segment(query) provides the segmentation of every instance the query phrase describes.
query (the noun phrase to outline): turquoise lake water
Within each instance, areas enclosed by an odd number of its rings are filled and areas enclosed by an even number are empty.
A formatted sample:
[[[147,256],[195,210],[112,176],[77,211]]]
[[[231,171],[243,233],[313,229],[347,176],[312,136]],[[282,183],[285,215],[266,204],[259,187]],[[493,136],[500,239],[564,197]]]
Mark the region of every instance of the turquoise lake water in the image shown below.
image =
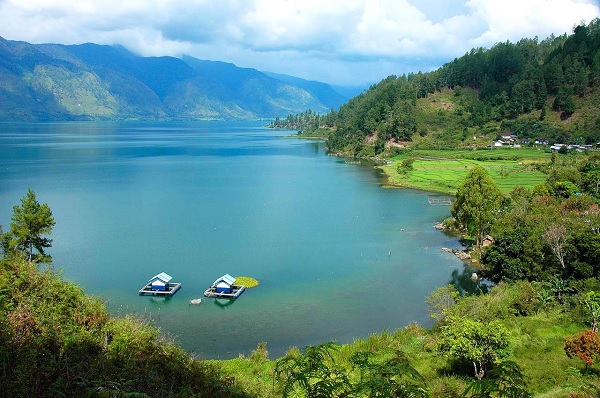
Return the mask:
[[[449,216],[449,206],[429,206],[426,192],[380,188],[374,167],[346,164],[343,159],[325,155],[323,143],[281,137],[294,132],[271,131],[260,126],[267,122],[113,123],[0,123],[0,223],[7,231],[13,208],[31,187],[41,203],[49,203],[56,221],[50,253],[65,278],[82,286],[87,293],[103,297],[112,313],[141,313],[188,350],[203,358],[229,358],[248,353],[263,341],[272,357],[283,355],[290,346],[302,347],[327,341],[347,342],[384,330],[392,331],[413,321],[429,324],[425,296],[463,273],[463,263],[440,247],[460,247],[458,240],[433,229],[434,223]],[[188,301],[199,296],[218,277],[226,273],[257,278],[261,286],[247,291],[236,302],[221,302],[211,299],[192,307]],[[138,296],[137,292],[151,276],[165,271],[184,286],[170,299]]]

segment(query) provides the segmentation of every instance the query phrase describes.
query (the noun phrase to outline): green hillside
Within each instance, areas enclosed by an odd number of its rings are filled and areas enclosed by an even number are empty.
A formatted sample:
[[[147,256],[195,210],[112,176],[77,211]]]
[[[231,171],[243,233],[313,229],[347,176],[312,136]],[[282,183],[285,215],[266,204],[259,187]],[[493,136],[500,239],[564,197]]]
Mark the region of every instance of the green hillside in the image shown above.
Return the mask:
[[[486,148],[503,133],[515,134],[524,145],[538,139],[555,143],[596,145],[600,140],[600,21],[595,20],[586,25],[578,25],[571,35],[553,36],[541,41],[537,39],[523,39],[516,43],[499,43],[489,49],[475,49],[432,72],[388,77],[340,107],[339,111],[298,123],[298,115],[278,120],[272,127],[294,126],[312,137],[317,132],[327,139],[327,146],[331,152],[362,157],[391,155],[397,152],[397,148],[431,149]]]
[[[91,43],[67,46],[54,44],[35,45],[0,38],[0,121],[87,120],[117,120],[132,119],[155,120],[244,119],[270,118],[304,111],[310,108],[323,113],[342,102],[339,95],[333,95],[331,86],[324,84],[311,84],[301,79],[283,81],[259,71],[221,62],[205,61],[188,56],[182,58],[168,57],[141,57],[120,46],[102,46]]]

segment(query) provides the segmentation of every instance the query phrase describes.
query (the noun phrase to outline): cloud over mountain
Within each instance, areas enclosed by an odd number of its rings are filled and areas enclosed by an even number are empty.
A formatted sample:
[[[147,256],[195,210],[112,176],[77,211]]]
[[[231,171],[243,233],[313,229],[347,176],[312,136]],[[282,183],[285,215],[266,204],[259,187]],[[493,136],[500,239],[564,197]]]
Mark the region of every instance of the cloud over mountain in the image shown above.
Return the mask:
[[[542,39],[551,34],[559,35],[570,31],[573,25],[583,20],[589,21],[600,15],[598,4],[592,0],[509,0],[500,2],[491,0],[445,0],[433,2],[428,0],[256,0],[224,0],[217,2],[205,0],[156,0],[134,1],[110,0],[82,0],[75,2],[64,0],[5,0],[0,3],[0,36],[37,43],[50,42],[69,44],[92,42],[103,44],[121,44],[142,55],[175,55],[188,54],[199,58],[225,61],[248,67],[300,76],[305,78],[343,84],[373,82],[388,75],[435,68],[475,47],[488,47],[498,42],[536,36]]]

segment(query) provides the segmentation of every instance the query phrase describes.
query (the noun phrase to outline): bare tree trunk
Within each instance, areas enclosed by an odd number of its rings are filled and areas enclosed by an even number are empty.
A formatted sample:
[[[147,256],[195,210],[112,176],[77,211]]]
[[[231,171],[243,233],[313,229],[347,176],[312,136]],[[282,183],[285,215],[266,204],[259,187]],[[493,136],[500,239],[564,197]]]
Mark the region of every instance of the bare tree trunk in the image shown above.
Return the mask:
[[[474,369],[474,373],[475,377],[479,380],[481,380],[484,376],[485,370],[484,372],[483,366],[481,362],[479,362],[479,370],[476,362],[473,362]]]
[[[553,225],[548,229],[544,235],[544,237],[551,248],[553,252],[559,261],[563,269],[566,268],[564,247],[563,246],[568,234],[565,226],[559,225]]]

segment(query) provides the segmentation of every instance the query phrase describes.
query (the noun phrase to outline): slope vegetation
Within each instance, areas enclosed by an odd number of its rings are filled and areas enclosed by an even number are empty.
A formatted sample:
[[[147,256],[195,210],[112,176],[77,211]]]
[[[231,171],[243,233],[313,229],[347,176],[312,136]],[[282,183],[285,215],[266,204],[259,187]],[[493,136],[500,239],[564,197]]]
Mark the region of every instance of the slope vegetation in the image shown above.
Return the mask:
[[[221,62],[205,61],[187,56],[182,58],[166,57],[141,57],[120,46],[102,46],[91,43],[67,46],[54,44],[35,45],[0,39],[0,120],[107,120],[140,119],[150,120],[243,119],[268,118],[301,112],[309,108],[323,113],[341,104],[340,95],[334,95],[331,87],[324,84],[312,84],[301,79],[283,81],[258,71]]]
[[[523,39],[516,43],[499,43],[489,49],[477,48],[432,72],[388,77],[340,107],[339,111],[308,120],[304,125],[298,127],[297,116],[290,117],[296,129],[300,127],[312,136],[318,128],[327,139],[329,151],[356,156],[384,156],[394,153],[394,148],[408,147],[422,149],[485,148],[500,137],[502,133],[515,134],[524,145],[539,140],[552,143],[597,145],[600,139],[600,21],[596,19],[588,24],[575,27],[571,35],[553,36],[541,41],[537,39]],[[285,127],[289,121],[283,118],[273,127]]]

